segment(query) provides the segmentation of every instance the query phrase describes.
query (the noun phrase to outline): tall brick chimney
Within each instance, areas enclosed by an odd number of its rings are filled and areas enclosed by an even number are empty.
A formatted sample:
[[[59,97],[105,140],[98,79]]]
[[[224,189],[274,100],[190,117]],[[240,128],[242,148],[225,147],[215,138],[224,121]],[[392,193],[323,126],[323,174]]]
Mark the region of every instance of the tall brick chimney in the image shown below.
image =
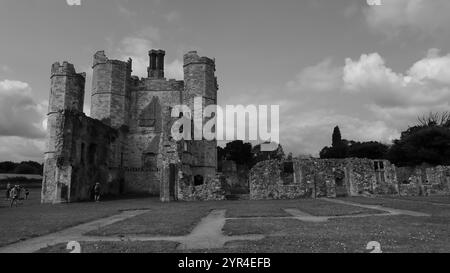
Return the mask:
[[[163,50],[150,50],[149,53],[149,59],[148,76],[149,78],[158,79],[164,78],[164,63],[165,51]]]

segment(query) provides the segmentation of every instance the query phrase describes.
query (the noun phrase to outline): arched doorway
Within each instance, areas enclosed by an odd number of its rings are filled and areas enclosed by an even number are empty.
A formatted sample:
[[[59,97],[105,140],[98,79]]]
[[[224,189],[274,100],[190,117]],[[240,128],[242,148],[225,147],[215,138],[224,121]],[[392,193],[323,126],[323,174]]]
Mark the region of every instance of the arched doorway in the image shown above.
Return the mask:
[[[335,170],[334,173],[335,184],[336,192],[336,196],[339,197],[346,197],[349,195],[348,192],[347,185],[345,180],[346,178],[345,171],[341,170]]]

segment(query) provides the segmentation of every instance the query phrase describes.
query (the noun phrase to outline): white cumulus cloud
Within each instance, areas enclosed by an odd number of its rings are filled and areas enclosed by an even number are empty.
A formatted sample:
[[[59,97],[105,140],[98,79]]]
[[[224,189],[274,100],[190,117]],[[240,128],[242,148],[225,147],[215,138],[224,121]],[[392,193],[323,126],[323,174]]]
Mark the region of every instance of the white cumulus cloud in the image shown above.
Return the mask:
[[[367,6],[365,10],[366,19],[370,27],[390,35],[396,35],[404,31],[437,34],[441,31],[446,29],[450,23],[450,16],[447,14],[450,9],[450,1],[446,0],[382,0],[382,5],[378,6]]]
[[[398,72],[388,66],[388,62],[378,53],[363,54],[358,58],[354,59],[348,58],[343,61],[343,66],[335,65],[327,59],[309,67],[302,69],[292,80],[287,83],[287,90],[283,89],[270,91],[286,98],[290,103],[281,105],[281,141],[287,149],[296,153],[317,155],[321,148],[331,144],[331,134],[334,126],[340,126],[343,137],[358,141],[367,141],[372,140],[388,143],[393,139],[398,138],[401,132],[417,122],[417,117],[433,112],[450,111],[450,55],[440,54],[438,49],[430,49],[426,55],[411,65],[409,69]]]
[[[42,127],[42,122],[45,116],[45,105],[38,103],[34,100],[32,90],[27,83],[19,81],[4,80],[0,82],[0,136],[17,136],[38,139],[36,138],[41,138],[45,135],[45,131]]]

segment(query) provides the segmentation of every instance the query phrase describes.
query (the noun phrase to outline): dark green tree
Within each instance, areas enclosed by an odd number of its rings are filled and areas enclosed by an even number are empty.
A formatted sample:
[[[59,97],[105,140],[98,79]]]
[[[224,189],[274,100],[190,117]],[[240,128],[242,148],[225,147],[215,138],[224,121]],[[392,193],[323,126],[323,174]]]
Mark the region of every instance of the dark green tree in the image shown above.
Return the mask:
[[[395,140],[393,145],[389,151],[388,158],[389,160],[398,166],[415,166],[423,164],[440,165],[450,165],[450,128],[446,126],[430,124],[432,125],[422,125],[412,127],[402,133],[399,140]]]
[[[17,174],[38,174],[39,170],[38,170],[32,166],[32,165],[25,162],[21,162],[14,170],[14,173]]]
[[[15,168],[16,168],[18,164],[10,161],[6,161],[4,162],[0,162],[0,173],[13,173]]]
[[[336,126],[333,131],[332,138],[332,147],[335,148],[336,148],[342,145],[342,138],[340,130],[338,126]]]
[[[355,142],[349,145],[348,150],[348,157],[360,158],[377,159],[387,159],[387,155],[389,148],[387,145],[377,142],[374,141],[370,142]]]
[[[261,144],[256,145],[252,150],[253,158],[253,165],[255,165],[259,162],[269,160],[281,160],[285,158],[285,154],[283,149],[281,145],[272,143],[273,144],[267,143],[264,144],[274,145],[274,149],[270,151],[262,151],[261,148]]]
[[[321,150],[320,155],[321,158],[336,158],[338,159],[347,157],[348,149],[349,142],[347,140],[343,140],[341,134],[340,130],[338,126],[336,126],[333,131],[332,138],[332,147],[326,147]]]

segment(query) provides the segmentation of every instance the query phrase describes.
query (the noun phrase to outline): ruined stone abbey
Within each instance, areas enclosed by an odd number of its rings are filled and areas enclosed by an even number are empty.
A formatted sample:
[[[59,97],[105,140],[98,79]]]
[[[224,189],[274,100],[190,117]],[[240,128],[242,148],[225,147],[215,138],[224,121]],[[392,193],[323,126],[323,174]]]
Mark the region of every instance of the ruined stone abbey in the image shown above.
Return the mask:
[[[217,104],[217,96],[218,86],[215,74],[215,60],[199,56],[195,50],[184,55],[184,80],[165,79],[164,74],[164,62],[165,52],[161,50],[150,50],[149,55],[148,77],[142,79],[132,75],[132,60],[124,61],[109,59],[102,50],[94,55],[92,64],[93,74],[91,94],[91,117],[86,116],[83,112],[86,73],[77,73],[73,65],[67,62],[53,64],[51,70],[51,84],[47,128],[48,132],[44,165],[44,176],[42,190],[42,203],[72,202],[91,199],[93,185],[98,182],[104,194],[142,193],[158,195],[162,201],[204,199],[213,199],[220,187],[216,172],[217,162],[216,141],[173,141],[170,132],[174,120],[171,116],[172,108],[176,105],[186,105],[192,108],[194,98],[201,97],[204,106]]]
[[[362,195],[419,195],[450,194],[450,166],[419,166],[415,168],[398,168],[385,160],[354,159],[294,159],[270,160],[258,163],[251,170],[239,168],[234,162],[224,162],[218,174],[217,141],[197,140],[173,140],[171,132],[174,122],[183,115],[173,118],[172,109],[178,105],[185,105],[192,109],[196,98],[200,98],[203,107],[217,104],[218,83],[215,74],[215,60],[199,56],[195,50],[184,55],[184,80],[165,79],[164,74],[164,50],[150,50],[149,55],[148,77],[142,79],[132,75],[132,61],[109,60],[102,50],[93,56],[93,71],[90,118],[83,113],[86,74],[77,73],[73,65],[67,62],[53,64],[51,71],[51,84],[47,126],[47,138],[42,189],[42,203],[72,202],[92,199],[92,191],[95,184],[100,183],[103,194],[119,195],[127,193],[150,194],[160,197],[161,201],[223,200],[230,192],[230,187],[237,186],[248,189],[250,200],[334,197]],[[204,124],[210,121],[202,117]]]

